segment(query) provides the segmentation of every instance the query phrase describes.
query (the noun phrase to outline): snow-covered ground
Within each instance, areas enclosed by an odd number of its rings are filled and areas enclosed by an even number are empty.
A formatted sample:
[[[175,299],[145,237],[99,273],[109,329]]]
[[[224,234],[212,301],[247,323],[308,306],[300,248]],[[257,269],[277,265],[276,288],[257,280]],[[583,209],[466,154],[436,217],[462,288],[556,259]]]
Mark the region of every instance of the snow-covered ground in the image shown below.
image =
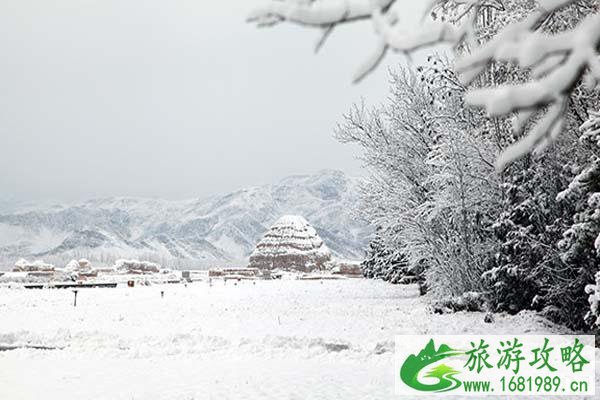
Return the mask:
[[[531,313],[509,316],[497,315],[493,324],[485,324],[481,313],[461,313],[450,315],[431,315],[415,287],[403,287],[370,280],[318,281],[285,281],[243,281],[239,283],[215,281],[211,287],[204,283],[129,288],[80,290],[75,309],[71,290],[28,290],[0,289],[0,346],[39,345],[58,348],[54,350],[20,349],[0,352],[0,399],[318,399],[393,399],[393,372],[394,334],[527,333],[562,332],[558,328]]]

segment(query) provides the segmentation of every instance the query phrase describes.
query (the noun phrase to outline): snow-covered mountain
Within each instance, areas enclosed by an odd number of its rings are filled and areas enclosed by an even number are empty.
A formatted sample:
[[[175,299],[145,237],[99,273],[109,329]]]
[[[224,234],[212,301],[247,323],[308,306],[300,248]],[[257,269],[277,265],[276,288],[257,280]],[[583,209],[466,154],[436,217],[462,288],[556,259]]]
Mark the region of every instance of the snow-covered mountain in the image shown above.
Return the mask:
[[[290,176],[276,184],[244,189],[222,196],[182,201],[136,198],[111,198],[91,200],[83,203],[14,211],[0,215],[0,259],[5,267],[20,257],[41,258],[59,263],[74,257],[81,257],[108,263],[119,257],[136,257],[159,261],[166,264],[173,263],[203,265],[245,260],[272,223],[285,214],[303,215],[318,232],[335,256],[346,258],[362,258],[370,228],[352,214],[357,203],[359,179],[345,176],[342,172],[326,170],[313,175]]]

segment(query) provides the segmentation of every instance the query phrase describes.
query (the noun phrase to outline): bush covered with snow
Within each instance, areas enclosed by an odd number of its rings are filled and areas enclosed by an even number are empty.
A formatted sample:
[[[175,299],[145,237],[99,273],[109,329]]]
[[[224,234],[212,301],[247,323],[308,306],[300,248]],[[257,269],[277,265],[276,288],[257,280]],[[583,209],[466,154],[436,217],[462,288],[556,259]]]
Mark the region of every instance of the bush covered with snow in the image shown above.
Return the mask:
[[[476,311],[484,311],[486,304],[486,299],[483,294],[476,292],[467,292],[459,296],[449,298],[437,299],[432,302],[431,307],[433,312],[439,314],[451,313],[463,311],[475,312]]]
[[[386,243],[384,238],[377,234],[370,243],[365,260],[361,264],[362,273],[366,278],[375,279],[381,279],[389,282],[393,284],[409,284],[422,280],[422,276],[415,269],[410,267],[406,256],[393,244]]]
[[[90,261],[86,259],[82,259],[78,260],[73,259],[66,264],[64,269],[68,272],[87,271],[91,270],[92,266]]]
[[[586,292],[588,295],[589,310],[585,317],[587,323],[596,329],[600,327],[600,272],[597,272],[595,276],[595,283],[586,286]]]

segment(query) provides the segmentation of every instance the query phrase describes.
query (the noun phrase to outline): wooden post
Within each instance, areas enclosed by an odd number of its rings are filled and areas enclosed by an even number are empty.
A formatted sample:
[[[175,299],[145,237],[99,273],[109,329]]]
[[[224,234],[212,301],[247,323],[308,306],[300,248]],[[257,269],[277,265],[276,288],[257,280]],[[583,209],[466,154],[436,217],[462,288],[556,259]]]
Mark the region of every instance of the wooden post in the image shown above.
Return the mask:
[[[76,307],[77,302],[77,298],[78,290],[73,290],[74,296],[74,307]]]

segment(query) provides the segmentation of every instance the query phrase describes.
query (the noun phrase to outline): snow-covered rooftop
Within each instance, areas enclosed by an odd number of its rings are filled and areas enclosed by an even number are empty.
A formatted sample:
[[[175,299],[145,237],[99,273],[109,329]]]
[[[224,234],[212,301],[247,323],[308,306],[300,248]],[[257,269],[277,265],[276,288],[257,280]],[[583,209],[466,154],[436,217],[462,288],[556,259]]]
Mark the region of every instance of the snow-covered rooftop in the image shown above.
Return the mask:
[[[251,265],[259,267],[298,268],[302,269],[312,265],[321,268],[323,263],[331,259],[331,252],[320,237],[315,229],[308,223],[304,217],[296,215],[285,215],[278,219],[271,227],[257,245],[250,258]]]

